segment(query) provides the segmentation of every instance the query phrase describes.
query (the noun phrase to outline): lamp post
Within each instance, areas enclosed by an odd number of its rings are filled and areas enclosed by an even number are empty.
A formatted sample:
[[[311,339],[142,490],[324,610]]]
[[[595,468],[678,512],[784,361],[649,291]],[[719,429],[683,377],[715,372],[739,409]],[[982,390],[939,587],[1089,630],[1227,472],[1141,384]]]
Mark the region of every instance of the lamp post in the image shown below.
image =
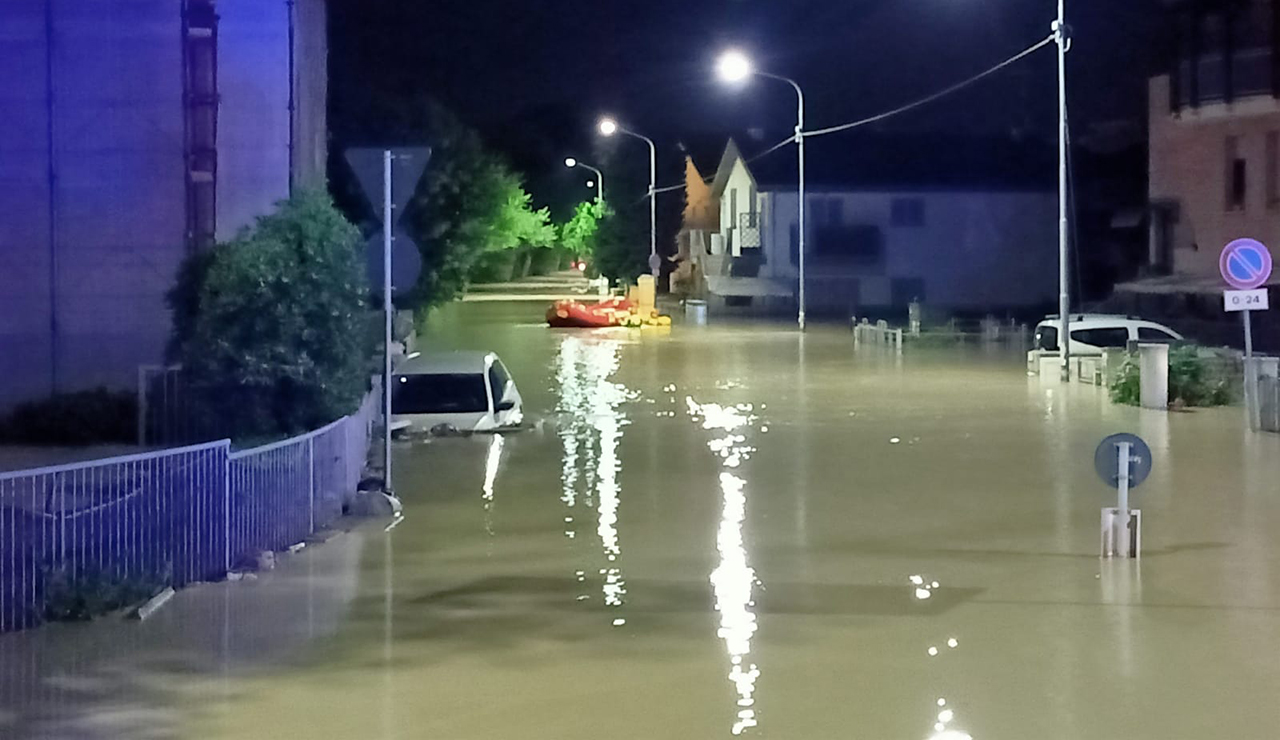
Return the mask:
[[[1065,0],[1057,0],[1057,18],[1053,26],[1057,47],[1058,75],[1059,131],[1059,278],[1060,282],[1059,303],[1060,328],[1058,341],[1062,358],[1061,379],[1067,382],[1070,378],[1070,315],[1069,267],[1068,186],[1068,129],[1065,69],[1066,53],[1071,46],[1065,19]]]
[[[784,82],[790,85],[796,93],[798,102],[795,136],[798,154],[798,264],[799,276],[797,321],[799,329],[803,332],[806,322],[806,282],[805,278],[806,244],[805,148],[804,144],[805,106],[803,91],[797,82],[789,78],[758,70],[742,51],[730,50],[721,55],[717,65],[719,77],[727,83],[741,83],[753,75]]]
[[[603,173],[598,169],[579,161],[572,157],[565,158],[565,165],[570,168],[581,167],[589,170],[596,175],[595,187],[597,188],[597,199],[602,203],[604,199],[603,196]],[[589,181],[588,187],[593,186]]]
[[[599,123],[599,131],[601,135],[608,137],[620,133],[642,140],[648,144],[650,153],[650,181],[648,195],[650,203],[650,250],[649,265],[656,284],[660,276],[661,263],[656,250],[656,145],[652,139],[622,127],[614,120],[610,118],[603,118]]]

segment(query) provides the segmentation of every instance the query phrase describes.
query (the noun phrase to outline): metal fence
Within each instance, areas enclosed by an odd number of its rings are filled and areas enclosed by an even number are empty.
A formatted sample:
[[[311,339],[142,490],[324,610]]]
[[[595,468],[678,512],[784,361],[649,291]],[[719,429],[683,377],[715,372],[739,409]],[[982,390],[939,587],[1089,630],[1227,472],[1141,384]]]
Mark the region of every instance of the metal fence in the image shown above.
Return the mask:
[[[228,440],[148,453],[38,469],[0,473],[0,633],[39,623],[54,582],[77,584],[84,588],[132,580],[178,586],[222,577],[239,562],[263,550],[282,550],[340,517],[364,470],[373,426],[378,414],[379,389],[367,395],[356,413],[313,432],[267,446],[233,452]]]

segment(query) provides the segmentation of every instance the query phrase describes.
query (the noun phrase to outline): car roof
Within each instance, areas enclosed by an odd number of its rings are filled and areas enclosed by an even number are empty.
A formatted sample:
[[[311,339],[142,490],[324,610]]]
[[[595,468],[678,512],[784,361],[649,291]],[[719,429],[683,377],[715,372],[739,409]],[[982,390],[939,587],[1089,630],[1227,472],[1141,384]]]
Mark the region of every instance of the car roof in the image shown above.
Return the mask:
[[[488,360],[494,353],[482,351],[455,351],[451,352],[442,352],[422,353],[405,360],[395,371],[397,375],[416,374],[466,374],[485,373]]]

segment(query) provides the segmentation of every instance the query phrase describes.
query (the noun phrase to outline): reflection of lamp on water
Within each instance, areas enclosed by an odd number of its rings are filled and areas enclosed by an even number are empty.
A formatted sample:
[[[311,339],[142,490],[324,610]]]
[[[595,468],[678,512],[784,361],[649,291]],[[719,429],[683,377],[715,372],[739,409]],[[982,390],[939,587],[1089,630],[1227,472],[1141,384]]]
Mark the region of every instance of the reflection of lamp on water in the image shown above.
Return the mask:
[[[739,467],[754,450],[745,444],[747,437],[734,431],[753,422],[750,405],[724,407],[714,403],[698,404],[691,398],[686,398],[689,413],[705,429],[723,431],[724,435],[707,443],[710,450],[719,457],[724,468],[719,477],[723,503],[722,519],[716,535],[720,562],[710,576],[717,610],[720,614],[720,626],[716,634],[724,640],[731,664],[728,676],[738,694],[736,719],[731,728],[732,734],[739,735],[758,724],[754,706],[755,684],[760,675],[759,667],[745,661],[751,651],[751,641],[758,628],[754,607],[753,591],[757,578],[749,563],[743,533],[747,501],[745,493],[746,480],[729,471]]]
[[[618,607],[624,603],[627,590],[622,570],[617,564],[622,554],[617,526],[621,491],[618,476],[620,465],[618,449],[626,421],[619,407],[630,398],[630,391],[609,379],[619,367],[620,344],[616,341],[584,342],[576,338],[565,338],[557,358],[557,388],[560,398],[557,408],[561,416],[561,435],[564,457],[561,468],[562,500],[571,511],[577,506],[579,480],[584,481],[589,494],[585,502],[590,507],[593,497],[597,511],[597,531],[607,564],[598,572],[603,578],[602,593],[605,606]],[[567,538],[574,539],[577,533],[572,526],[576,518],[571,515],[565,517]],[[614,626],[625,624],[625,619],[613,619]],[[577,571],[578,581],[585,581],[585,574]],[[585,458],[580,452],[585,444]]]

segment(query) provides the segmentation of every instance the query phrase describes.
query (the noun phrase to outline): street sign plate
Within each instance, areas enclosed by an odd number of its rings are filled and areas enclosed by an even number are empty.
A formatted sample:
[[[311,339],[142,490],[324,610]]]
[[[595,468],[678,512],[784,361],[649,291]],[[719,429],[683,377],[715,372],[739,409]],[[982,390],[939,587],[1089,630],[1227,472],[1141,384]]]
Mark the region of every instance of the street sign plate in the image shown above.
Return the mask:
[[[1220,273],[1227,283],[1238,290],[1252,290],[1265,284],[1272,272],[1272,257],[1266,246],[1254,239],[1242,238],[1231,242],[1223,250],[1220,256]]]
[[[1224,308],[1226,312],[1233,312],[1263,310],[1269,310],[1269,296],[1266,287],[1253,290],[1230,290],[1224,291]]]
[[[393,294],[402,293],[411,289],[417,284],[422,268],[421,252],[413,240],[399,229],[395,231],[392,249],[392,284]],[[381,295],[383,282],[384,237],[379,231],[368,239],[366,247],[366,263],[370,283],[375,294]]]
[[[1108,436],[1100,443],[1095,452],[1095,469],[1102,480],[1113,488],[1119,487],[1118,443],[1123,442],[1130,442],[1129,487],[1134,488],[1144,482],[1152,470],[1152,458],[1149,446],[1138,436],[1126,433],[1119,433]]]

